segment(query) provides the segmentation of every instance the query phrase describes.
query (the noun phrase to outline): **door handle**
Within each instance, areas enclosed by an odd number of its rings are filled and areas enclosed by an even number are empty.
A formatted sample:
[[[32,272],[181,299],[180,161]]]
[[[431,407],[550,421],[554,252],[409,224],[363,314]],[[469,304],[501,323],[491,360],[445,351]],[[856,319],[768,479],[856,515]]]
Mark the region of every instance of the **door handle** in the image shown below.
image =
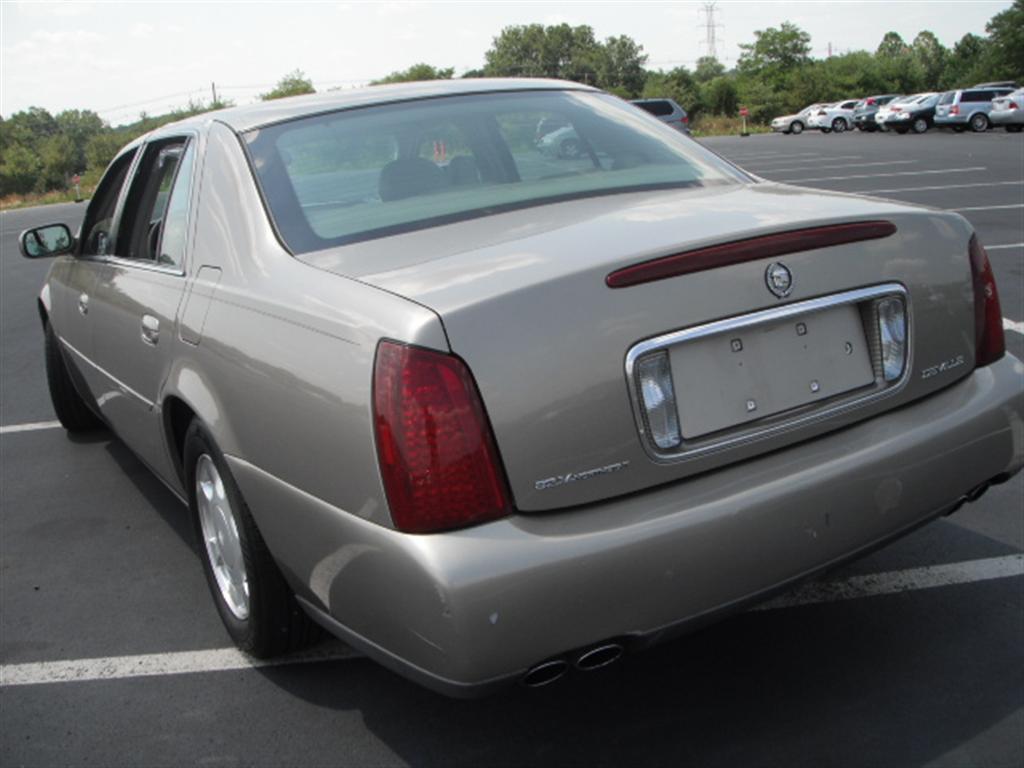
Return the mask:
[[[141,332],[143,341],[154,346],[158,341],[159,337],[159,322],[157,318],[147,314],[142,317]]]
[[[81,315],[87,315],[89,306],[89,296],[85,293],[81,293],[78,299],[78,309]]]

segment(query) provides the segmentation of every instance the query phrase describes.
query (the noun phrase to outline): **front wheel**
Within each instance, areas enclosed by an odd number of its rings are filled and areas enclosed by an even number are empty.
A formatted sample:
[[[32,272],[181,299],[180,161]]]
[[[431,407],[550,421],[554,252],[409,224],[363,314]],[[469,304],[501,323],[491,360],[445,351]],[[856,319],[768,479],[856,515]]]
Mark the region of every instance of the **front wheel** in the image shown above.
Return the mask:
[[[85,432],[103,428],[104,424],[100,419],[89,407],[76,389],[60,349],[60,343],[50,323],[46,321],[44,329],[45,339],[44,343],[45,363],[48,387],[53,407],[59,421],[68,432]]]
[[[988,129],[989,125],[988,119],[986,115],[980,113],[971,117],[970,122],[970,127],[973,132],[984,132]]]
[[[912,127],[914,133],[919,134],[923,134],[928,130],[929,126],[927,119],[923,118],[918,118],[913,122]]]
[[[847,124],[843,118],[836,118],[832,124],[832,130],[837,133],[844,133],[847,129]]]
[[[184,461],[189,500],[198,547],[198,551],[215,604],[228,633],[239,648],[257,657],[264,658],[299,649],[316,637],[316,627],[299,606],[267,547],[219,449],[199,421],[193,421],[185,436]]]
[[[802,133],[804,129],[804,125],[799,121],[795,121],[791,126],[791,133],[798,135]]]

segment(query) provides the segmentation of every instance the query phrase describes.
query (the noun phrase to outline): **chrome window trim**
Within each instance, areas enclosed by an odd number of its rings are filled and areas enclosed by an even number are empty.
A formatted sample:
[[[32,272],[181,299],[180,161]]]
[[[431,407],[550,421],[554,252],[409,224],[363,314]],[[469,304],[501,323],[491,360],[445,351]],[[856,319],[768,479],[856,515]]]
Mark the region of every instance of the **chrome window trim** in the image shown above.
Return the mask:
[[[913,318],[907,289],[901,283],[886,283],[875,286],[837,293],[711,322],[672,332],[639,342],[629,349],[625,358],[625,371],[627,386],[641,443],[648,456],[657,463],[676,463],[691,460],[724,450],[765,439],[854,410],[895,395],[908,384],[913,366]],[[836,403],[831,406],[777,423],[767,424],[759,429],[717,439],[691,441],[690,447],[685,438],[678,448],[660,452],[650,439],[635,376],[636,363],[644,355],[697,339],[747,328],[845,305],[858,304],[894,296],[901,298],[904,304],[907,324],[906,359],[901,377],[888,385],[876,375],[876,389],[866,394]],[[764,417],[768,419],[786,417],[783,412]],[[749,428],[755,421],[731,429]]]

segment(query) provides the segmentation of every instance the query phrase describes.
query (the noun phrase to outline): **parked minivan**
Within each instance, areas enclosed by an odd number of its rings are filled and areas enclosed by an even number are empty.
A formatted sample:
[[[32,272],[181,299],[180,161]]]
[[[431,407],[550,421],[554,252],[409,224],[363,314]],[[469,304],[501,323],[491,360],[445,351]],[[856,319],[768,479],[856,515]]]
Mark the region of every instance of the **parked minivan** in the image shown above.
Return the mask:
[[[934,123],[937,128],[951,127],[954,131],[963,132],[969,127],[973,132],[983,132],[989,128],[990,122],[988,115],[992,108],[992,99],[1012,93],[1013,87],[1001,87],[961,89],[944,93],[940,99],[935,114]]]
[[[646,99],[633,100],[632,103],[671,126],[684,133],[689,133],[689,119],[685,110],[672,99],[662,98]]]

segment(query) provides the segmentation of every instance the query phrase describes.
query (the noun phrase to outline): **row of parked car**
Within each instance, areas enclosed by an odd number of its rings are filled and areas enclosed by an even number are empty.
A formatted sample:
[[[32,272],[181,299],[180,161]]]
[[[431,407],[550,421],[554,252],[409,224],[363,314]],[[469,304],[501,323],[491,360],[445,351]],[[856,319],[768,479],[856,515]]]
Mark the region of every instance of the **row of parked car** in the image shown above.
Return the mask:
[[[933,127],[948,128],[958,132],[966,131],[983,132],[994,126],[1002,126],[1007,132],[1020,132],[1024,126],[1024,88],[1019,88],[1016,83],[983,83],[971,88],[948,91],[942,93],[932,92],[907,95],[883,94],[832,103],[812,104],[797,114],[775,118],[771,125],[773,131],[789,134],[799,134],[808,129],[815,129],[827,133],[841,133],[855,128],[862,131],[886,131],[924,133]]]

